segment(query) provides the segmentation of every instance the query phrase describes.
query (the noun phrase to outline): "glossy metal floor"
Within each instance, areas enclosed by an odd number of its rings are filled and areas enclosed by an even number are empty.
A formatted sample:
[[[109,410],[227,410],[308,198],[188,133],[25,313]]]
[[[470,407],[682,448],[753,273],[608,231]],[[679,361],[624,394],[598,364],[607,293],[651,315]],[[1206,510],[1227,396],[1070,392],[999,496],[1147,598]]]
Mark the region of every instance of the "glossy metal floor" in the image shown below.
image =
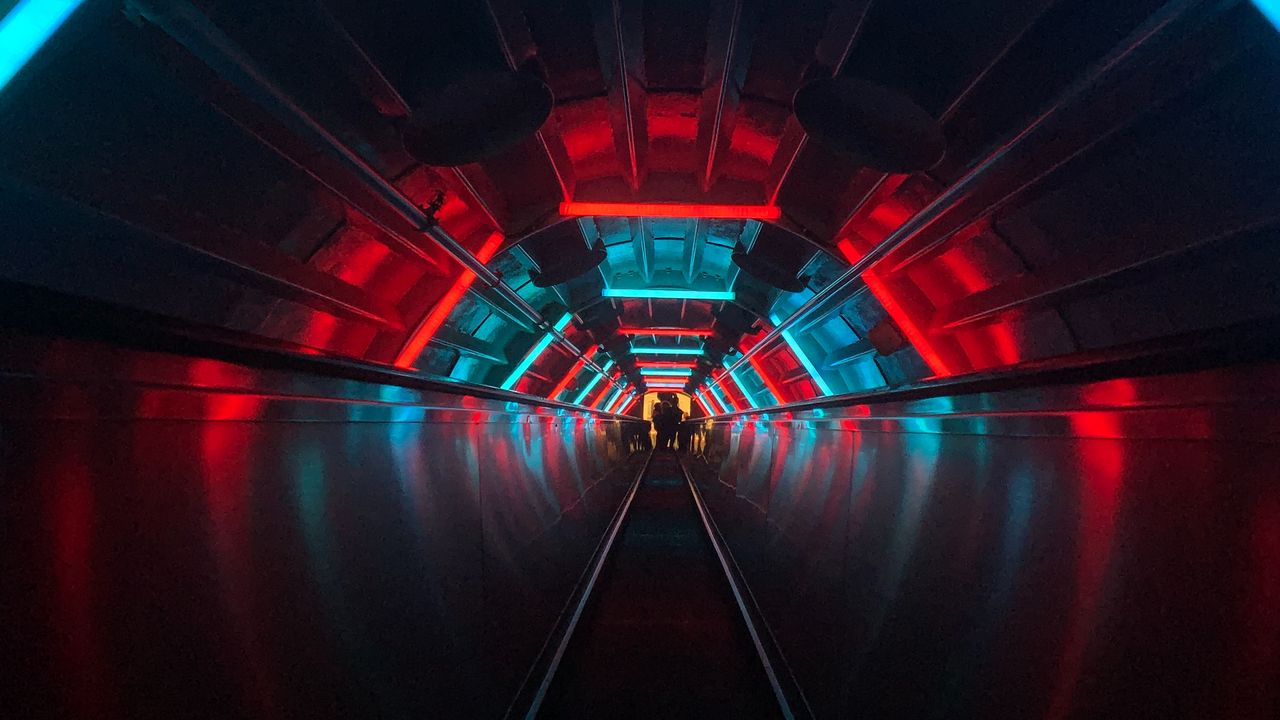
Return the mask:
[[[624,530],[593,593],[592,605],[574,634],[539,718],[780,718],[770,686],[700,520],[690,490],[673,455],[658,450],[631,506]]]

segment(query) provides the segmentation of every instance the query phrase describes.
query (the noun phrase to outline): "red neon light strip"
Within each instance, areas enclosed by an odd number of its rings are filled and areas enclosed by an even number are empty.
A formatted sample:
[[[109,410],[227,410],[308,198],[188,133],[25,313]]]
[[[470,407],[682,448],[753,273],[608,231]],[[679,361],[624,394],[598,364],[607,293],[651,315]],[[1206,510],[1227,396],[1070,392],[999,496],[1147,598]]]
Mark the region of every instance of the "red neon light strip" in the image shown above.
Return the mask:
[[[749,363],[754,369],[774,398],[777,402],[782,403],[786,402],[786,399],[779,388],[765,372],[763,366],[758,363],[757,359],[753,356],[748,356]]]
[[[696,367],[696,363],[665,362],[655,361],[637,362],[637,368],[660,368],[683,369],[692,369]]]
[[[469,270],[463,269],[451,288],[434,307],[409,337],[397,357],[394,364],[401,368],[410,368],[465,294],[475,279],[475,274]],[[493,232],[485,242],[475,256],[482,262],[488,262],[502,244],[504,237],[501,233]]]
[[[611,392],[617,389],[610,383],[606,383],[604,388],[602,390],[595,398],[589,406],[593,410],[598,409],[599,406],[603,401]]]
[[[717,412],[712,414],[718,414],[730,412],[728,406],[721,402],[719,396],[708,387],[705,391],[703,398],[705,402],[709,403],[713,407],[718,409]]]
[[[639,400],[641,396],[636,395],[631,397],[629,401],[616,413],[618,414],[626,414]]]
[[[734,397],[730,388],[729,377],[727,372],[721,372],[718,378],[713,378],[717,381],[714,388],[708,388],[708,395],[724,408],[725,412],[736,412],[736,405],[739,404]]]
[[[954,374],[926,336],[898,303],[884,284],[876,275],[869,271],[862,274],[862,278],[871,292],[878,299],[909,341],[915,348],[932,371],[939,377],[946,377]]]
[[[553,400],[557,398],[568,386],[571,381],[576,377],[580,370],[584,367],[588,357],[593,353],[595,348],[590,348],[584,352],[584,356],[577,361],[560,382],[551,392],[547,397]]]
[[[560,215],[565,216],[655,217],[778,220],[781,216],[780,207],[772,205],[732,205],[710,204],[574,202],[562,202],[560,206]]]
[[[898,303],[881,279],[870,271],[865,271],[861,276],[870,291],[874,295],[935,375],[943,378],[954,374],[926,336]],[[851,242],[847,239],[842,239],[836,246],[851,264],[859,260],[859,255]]]
[[[620,328],[619,333],[629,335],[646,335],[666,337],[708,337],[712,335],[712,330],[708,329],[659,328]]]
[[[695,394],[692,396],[702,410],[704,414],[709,417],[715,414],[709,411],[707,407],[704,403],[699,395]]]

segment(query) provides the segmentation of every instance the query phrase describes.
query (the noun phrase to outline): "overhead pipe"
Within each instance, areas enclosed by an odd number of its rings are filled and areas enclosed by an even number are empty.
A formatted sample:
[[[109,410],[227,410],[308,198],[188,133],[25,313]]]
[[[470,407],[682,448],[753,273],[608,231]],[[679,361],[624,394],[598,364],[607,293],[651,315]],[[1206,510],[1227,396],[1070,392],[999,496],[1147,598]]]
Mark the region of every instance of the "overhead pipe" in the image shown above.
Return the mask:
[[[133,7],[146,19],[182,45],[257,105],[310,145],[326,154],[354,176],[361,185],[384,203],[401,219],[426,236],[510,304],[536,328],[551,334],[555,342],[576,358],[584,358],[585,354],[524,299],[447,232],[426,212],[309,115],[280,89],[270,82],[245,53],[210,20],[185,0],[132,0]],[[397,241],[419,256],[423,256],[422,249],[392,232]],[[378,213],[352,202],[360,212],[376,222]],[[316,178],[350,202],[350,198],[322,178]],[[603,370],[587,357],[587,367],[603,375]]]
[[[1199,22],[1239,4],[1243,0],[1174,0],[1166,4],[1092,69],[1088,75],[1074,83],[1047,109],[1021,131],[993,152],[926,206],[871,249],[842,274],[780,322],[761,340],[746,351],[728,370],[736,371],[763,349],[775,343],[798,322],[859,281],[861,275],[892,253],[909,243],[935,222],[958,208],[976,192],[988,178],[1025,160],[1029,150],[1033,152],[1039,142],[1057,132],[1056,122],[1066,111],[1089,103],[1093,96],[1123,74],[1137,71],[1150,56],[1185,39],[1185,31]],[[978,217],[1003,203],[1006,196],[1001,194],[990,202],[969,211],[970,216]],[[1038,175],[1032,182],[1050,174],[1062,166],[1061,161]],[[722,383],[727,373],[707,381],[708,388]]]

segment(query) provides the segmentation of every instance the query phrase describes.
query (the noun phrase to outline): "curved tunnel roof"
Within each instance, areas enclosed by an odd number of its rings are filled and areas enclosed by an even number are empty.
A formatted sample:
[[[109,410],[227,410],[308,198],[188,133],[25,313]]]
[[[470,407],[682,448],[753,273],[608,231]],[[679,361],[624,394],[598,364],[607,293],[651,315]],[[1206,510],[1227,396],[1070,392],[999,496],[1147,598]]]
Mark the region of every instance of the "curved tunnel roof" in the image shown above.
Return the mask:
[[[127,14],[110,3],[84,5],[0,92],[0,167],[9,250],[3,279],[347,357],[618,411],[650,385],[688,389],[710,412],[766,406],[1057,359],[1164,338],[1184,338],[1274,317],[1280,92],[1280,37],[1252,3],[1057,0],[613,2],[239,3],[145,0]],[[478,161],[453,167],[428,166],[407,153],[401,134],[410,118],[476,73],[518,70],[544,79],[556,102],[537,132]],[[887,172],[805,130],[791,102],[804,82],[834,78],[887,88],[936,120],[947,150],[940,163],[919,172]]]

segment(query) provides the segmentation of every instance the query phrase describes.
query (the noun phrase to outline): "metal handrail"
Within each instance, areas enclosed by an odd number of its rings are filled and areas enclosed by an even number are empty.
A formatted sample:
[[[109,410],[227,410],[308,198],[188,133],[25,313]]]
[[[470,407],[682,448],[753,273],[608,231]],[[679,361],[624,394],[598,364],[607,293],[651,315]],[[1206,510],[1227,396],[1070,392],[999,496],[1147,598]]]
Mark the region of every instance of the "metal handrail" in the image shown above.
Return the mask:
[[[554,341],[616,388],[626,387],[610,377],[522,297],[446,231],[426,212],[307,113],[259,70],[248,56],[206,16],[185,0],[131,0],[140,15],[177,41],[252,101],[312,146],[328,154],[402,219],[431,240],[528,319],[531,325],[552,335]],[[421,249],[397,236],[400,243],[421,256]],[[378,215],[346,198],[365,215],[373,219]]]
[[[932,224],[965,201],[987,176],[1020,159],[1019,153],[1041,136],[1053,132],[1054,122],[1067,110],[1087,102],[1097,89],[1123,72],[1131,72],[1151,53],[1182,39],[1179,29],[1236,5],[1240,0],[1174,0],[1165,5],[1115,48],[1084,77],[1074,83],[1051,105],[1022,130],[990,154],[919,212],[873,247],[847,270],[780,322],[763,338],[749,349],[719,377],[706,379],[708,385],[721,385],[727,376],[741,368],[760,351],[778,341],[782,334],[814,310],[832,299],[855,283],[861,275],[898,249],[904,246]],[[1005,195],[972,212],[973,217],[979,217],[1005,201]],[[1061,166],[1056,164],[1046,174]]]

